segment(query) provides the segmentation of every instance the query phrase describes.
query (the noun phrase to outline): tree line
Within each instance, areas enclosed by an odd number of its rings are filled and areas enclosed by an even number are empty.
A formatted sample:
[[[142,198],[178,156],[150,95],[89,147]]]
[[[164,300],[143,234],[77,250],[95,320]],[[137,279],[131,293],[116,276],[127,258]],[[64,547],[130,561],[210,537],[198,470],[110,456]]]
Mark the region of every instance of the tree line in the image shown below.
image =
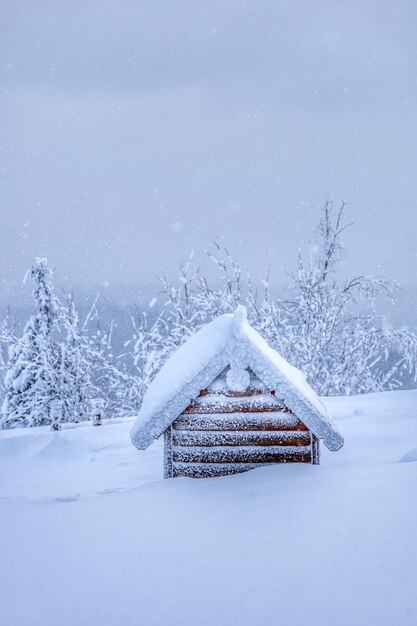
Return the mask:
[[[57,429],[62,422],[83,421],[102,411],[109,417],[137,414],[146,388],[165,361],[189,336],[218,315],[233,311],[240,302],[247,306],[249,322],[291,363],[302,370],[310,384],[322,395],[345,395],[401,388],[405,376],[417,382],[417,336],[409,330],[384,328],[374,310],[375,298],[393,298],[394,286],[385,279],[364,275],[343,279],[339,272],[346,252],[342,235],[351,226],[346,219],[346,204],[336,205],[329,199],[323,206],[314,244],[309,246],[307,261],[300,252],[296,268],[288,274],[287,284],[280,291],[272,285],[268,274],[255,284],[228,252],[217,244],[207,254],[217,269],[217,276],[212,283],[191,257],[180,268],[179,280],[173,283],[161,275],[162,291],[146,310],[138,308],[132,316],[132,337],[123,355],[114,355],[112,347],[113,327],[101,328],[96,301],[82,322],[72,294],[59,299],[53,290],[53,274],[45,259],[38,258],[26,277],[33,281],[34,312],[26,323],[21,336],[16,336],[9,316],[3,319],[0,326],[0,361],[2,406],[0,424],[3,428],[35,426],[50,424]],[[128,365],[129,359],[134,364],[133,371]]]

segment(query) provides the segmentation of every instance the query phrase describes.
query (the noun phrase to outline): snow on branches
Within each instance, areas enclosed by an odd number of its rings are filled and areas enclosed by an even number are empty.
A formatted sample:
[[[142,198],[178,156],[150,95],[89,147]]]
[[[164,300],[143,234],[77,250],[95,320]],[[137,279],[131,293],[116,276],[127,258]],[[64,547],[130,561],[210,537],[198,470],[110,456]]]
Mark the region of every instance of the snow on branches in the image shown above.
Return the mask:
[[[125,397],[135,387],[136,379],[114,365],[111,347],[111,331],[101,330],[95,302],[82,326],[71,294],[62,303],[53,292],[52,273],[45,259],[38,259],[26,276],[34,281],[35,285],[33,292],[35,311],[26,324],[21,337],[17,338],[13,335],[6,320],[2,323],[0,339],[3,347],[9,345],[9,356],[3,367],[5,371],[1,426],[7,428],[52,424],[57,430],[61,422],[74,422],[92,419],[91,401],[98,398],[109,406],[111,414],[126,413],[131,407],[126,408]]]
[[[58,307],[52,288],[52,271],[48,268],[46,259],[36,259],[36,262],[28,274],[34,281],[35,285],[33,295],[36,305],[36,310],[25,325],[22,337],[12,344],[5,379],[5,395],[2,408],[2,426],[7,427],[13,427],[18,425],[35,426],[50,422],[49,411],[50,403],[56,397],[60,357],[59,348],[53,333],[57,319]]]
[[[4,398],[0,427],[26,426],[92,419],[91,402],[103,401],[107,417],[138,413],[145,391],[168,357],[193,334],[213,319],[236,310],[239,304],[246,305],[249,323],[286,359],[302,371],[313,388],[321,395],[351,394],[400,388],[404,382],[417,381],[417,337],[411,330],[386,328],[376,314],[376,299],[393,299],[394,288],[386,279],[364,275],[342,278],[340,271],[346,252],[343,242],[344,232],[353,225],[346,220],[346,204],[335,205],[329,199],[324,205],[314,241],[304,253],[299,253],[297,267],[287,275],[287,283],[280,291],[271,285],[270,272],[256,285],[248,272],[244,273],[229,251],[216,243],[206,254],[217,270],[215,280],[210,281],[202,269],[194,264],[193,254],[180,267],[179,281],[172,284],[165,275],[159,278],[163,289],[146,310],[139,307],[131,318],[133,326],[132,338],[125,343],[125,352],[115,357],[113,349],[113,323],[106,329],[102,328],[96,300],[82,325],[72,296],[67,296],[62,303],[53,292],[52,274],[45,259],[38,259],[27,275],[34,283],[35,310],[25,326],[19,339],[8,314],[0,324],[0,369],[4,383],[0,383],[0,394]]]
[[[328,199],[323,207],[314,245],[310,245],[307,263],[300,252],[296,270],[289,274],[289,280],[281,294],[271,293],[269,273],[256,287],[248,274],[246,282],[242,280],[242,270],[227,250],[216,244],[214,252],[207,251],[208,256],[218,269],[216,287],[211,286],[207,278],[200,269],[191,265],[191,259],[181,267],[179,285],[175,286],[162,277],[164,301],[158,326],[166,341],[164,358],[174,351],[189,335],[220,314],[233,311],[240,302],[246,305],[250,323],[290,362],[303,371],[310,383],[320,395],[350,394],[399,388],[404,374],[416,380],[417,356],[417,336],[408,330],[384,329],[374,311],[375,297],[393,298],[393,287],[386,279],[364,275],[343,279],[339,278],[339,271],[345,252],[342,236],[352,224],[346,221],[346,206],[343,202],[337,207]]]

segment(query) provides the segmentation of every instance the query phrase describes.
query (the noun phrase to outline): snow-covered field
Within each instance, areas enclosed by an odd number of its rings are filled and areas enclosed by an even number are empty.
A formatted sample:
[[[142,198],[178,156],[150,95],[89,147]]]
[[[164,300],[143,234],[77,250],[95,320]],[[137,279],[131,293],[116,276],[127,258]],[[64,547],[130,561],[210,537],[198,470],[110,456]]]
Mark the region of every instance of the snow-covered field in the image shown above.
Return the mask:
[[[140,454],[130,442],[128,433],[133,420],[108,422],[96,429],[85,423],[56,433],[44,428],[0,432],[0,624],[7,626],[143,626],[306,625],[405,626],[417,624],[417,390],[326,400],[326,404],[345,440],[345,447],[333,454],[322,447],[322,465],[270,466],[241,475],[201,480],[185,479],[162,480],[162,448],[159,442]]]

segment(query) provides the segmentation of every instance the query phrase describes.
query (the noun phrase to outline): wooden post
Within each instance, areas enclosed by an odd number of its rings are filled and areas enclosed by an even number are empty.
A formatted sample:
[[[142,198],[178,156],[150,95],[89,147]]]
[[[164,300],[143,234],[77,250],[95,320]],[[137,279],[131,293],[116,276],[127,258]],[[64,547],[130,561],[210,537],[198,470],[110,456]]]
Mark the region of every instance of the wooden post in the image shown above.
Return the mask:
[[[319,439],[313,434],[312,435],[312,463],[318,465],[320,462],[320,460]]]
[[[51,430],[56,431],[61,430],[62,408],[62,401],[59,399],[51,400],[49,408],[49,416],[52,421],[51,426]]]
[[[173,477],[173,471],[172,448],[172,429],[171,424],[164,432],[164,479]]]
[[[94,417],[93,426],[101,426],[102,424],[102,420],[104,413],[104,400],[96,398],[92,400],[91,401],[92,410]]]

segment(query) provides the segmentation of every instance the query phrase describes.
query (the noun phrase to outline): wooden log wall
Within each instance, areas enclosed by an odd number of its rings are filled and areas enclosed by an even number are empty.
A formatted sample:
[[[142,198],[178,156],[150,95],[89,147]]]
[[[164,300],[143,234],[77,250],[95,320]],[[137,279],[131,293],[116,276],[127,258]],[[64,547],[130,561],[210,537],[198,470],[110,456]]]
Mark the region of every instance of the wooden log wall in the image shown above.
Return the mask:
[[[179,476],[200,477],[220,476],[247,471],[263,464],[296,462],[317,464],[319,460],[319,442],[306,426],[275,397],[275,392],[268,392],[262,388],[237,394],[231,392],[203,390],[199,398],[184,411],[165,432],[165,477]]]

